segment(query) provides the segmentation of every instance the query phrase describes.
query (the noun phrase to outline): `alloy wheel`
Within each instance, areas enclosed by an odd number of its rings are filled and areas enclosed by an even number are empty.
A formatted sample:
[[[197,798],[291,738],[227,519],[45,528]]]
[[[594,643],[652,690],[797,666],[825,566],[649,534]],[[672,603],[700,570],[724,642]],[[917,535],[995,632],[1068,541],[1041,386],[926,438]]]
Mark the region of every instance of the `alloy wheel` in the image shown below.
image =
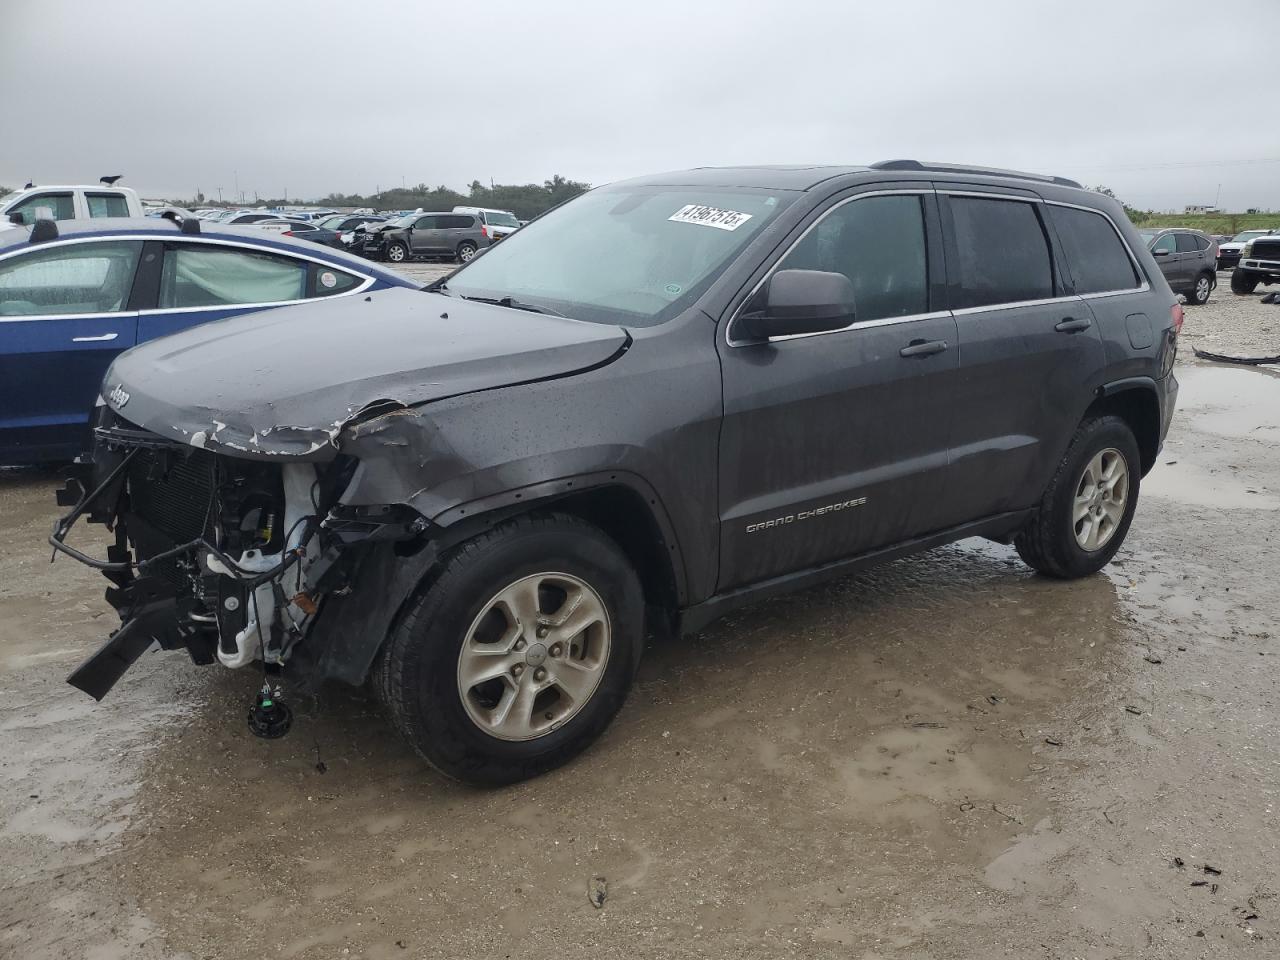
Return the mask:
[[[1124,456],[1116,448],[1107,448],[1094,455],[1086,466],[1078,483],[1073,503],[1072,523],[1077,544],[1085,551],[1093,552],[1102,549],[1116,533],[1123,519],[1128,501],[1129,485],[1129,468]]]
[[[469,718],[485,733],[502,740],[525,741],[544,736],[560,728],[586,705],[604,677],[610,651],[611,629],[608,612],[599,594],[586,581],[567,573],[547,572],[523,577],[500,590],[485,603],[467,631],[459,656],[457,674],[459,695]]]

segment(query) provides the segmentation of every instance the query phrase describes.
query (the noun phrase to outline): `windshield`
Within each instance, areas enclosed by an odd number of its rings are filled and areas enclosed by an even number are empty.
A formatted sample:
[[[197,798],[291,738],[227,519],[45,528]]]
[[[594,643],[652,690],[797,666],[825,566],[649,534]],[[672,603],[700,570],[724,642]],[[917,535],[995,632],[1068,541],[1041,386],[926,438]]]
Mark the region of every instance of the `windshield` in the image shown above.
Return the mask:
[[[701,187],[618,187],[590,191],[521,229],[468,264],[447,281],[447,291],[455,295],[493,299],[510,297],[582,320],[637,326],[658,324],[674,316],[710,286],[727,264],[774,215],[791,202],[791,196],[746,188]]]
[[[319,222],[319,226],[328,229],[334,230],[338,229],[343,222],[348,219],[347,215],[337,215],[328,217]]]
[[[1264,230],[1243,231],[1232,238],[1233,242],[1244,242],[1258,237],[1267,235],[1268,231]]]
[[[412,226],[421,214],[411,213],[389,221],[389,226],[397,228],[406,228]]]
[[[485,219],[489,225],[511,227],[519,227],[519,221],[512,215],[508,213],[499,212],[485,211]]]
[[[1144,241],[1149,242],[1157,235],[1158,231],[1148,230],[1139,230],[1139,234],[1143,239]]]

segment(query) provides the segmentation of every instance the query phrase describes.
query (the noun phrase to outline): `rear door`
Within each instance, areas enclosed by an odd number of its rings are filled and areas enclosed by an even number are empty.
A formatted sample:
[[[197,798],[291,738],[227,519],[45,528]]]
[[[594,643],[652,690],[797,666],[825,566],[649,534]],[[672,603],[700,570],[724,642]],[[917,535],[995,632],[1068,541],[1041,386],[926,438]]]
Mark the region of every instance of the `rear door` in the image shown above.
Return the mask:
[[[366,278],[337,267],[247,247],[196,241],[175,240],[149,243],[140,280],[150,291],[139,315],[137,341],[142,342],[215,319],[296,302],[315,297],[341,295],[361,290]]]
[[[105,240],[85,243],[61,243],[24,252],[0,261],[0,462],[27,462],[50,458],[71,458],[87,450],[89,420],[106,370],[114,356],[136,343],[137,314],[130,301],[143,243],[139,240]]]
[[[955,321],[943,307],[942,254],[935,196],[927,185],[834,197],[815,212],[783,256],[762,268],[753,282],[758,287],[777,268],[843,272],[852,280],[857,300],[851,326],[825,334],[776,338],[766,343],[735,342],[732,320],[719,342],[725,403],[720,446],[721,591],[872,550],[936,528],[945,472],[957,361]]]
[[[1177,232],[1176,237],[1177,253],[1181,278],[1185,289],[1189,290],[1193,287],[1199,275],[1208,269],[1207,243],[1202,247],[1200,243],[1201,238],[1195,234],[1187,232]]]
[[[85,191],[84,198],[89,218],[126,218],[130,216],[129,206],[125,195],[116,191]]]
[[[959,369],[945,510],[947,526],[1032,506],[1037,501],[1079,418],[1075,402],[1099,381],[1104,360],[1100,337],[1084,300],[1069,291],[1054,252],[1040,197],[1028,192],[975,186],[971,192],[939,184],[950,299],[958,328]]]

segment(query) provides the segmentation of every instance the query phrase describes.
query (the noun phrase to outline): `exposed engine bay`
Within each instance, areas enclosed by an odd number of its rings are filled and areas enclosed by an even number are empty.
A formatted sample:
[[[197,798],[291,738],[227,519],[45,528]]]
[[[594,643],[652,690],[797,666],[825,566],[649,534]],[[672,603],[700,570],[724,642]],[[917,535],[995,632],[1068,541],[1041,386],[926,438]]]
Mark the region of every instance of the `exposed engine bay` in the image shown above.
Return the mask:
[[[218,662],[232,669],[256,664],[283,666],[308,634],[326,597],[348,591],[364,552],[358,547],[368,542],[411,539],[427,528],[427,522],[407,507],[343,508],[339,498],[354,474],[357,460],[341,456],[326,462],[274,462],[234,458],[161,438],[136,428],[104,407],[96,433],[94,487],[88,494],[75,480],[60,495],[60,502],[76,508],[56,525],[51,541],[56,548],[102,570],[112,584],[106,595],[123,624],[68,680],[99,700],[153,641],[165,649],[185,648],[197,664]],[[106,525],[116,536],[105,561],[90,558],[65,542],[79,517]]]

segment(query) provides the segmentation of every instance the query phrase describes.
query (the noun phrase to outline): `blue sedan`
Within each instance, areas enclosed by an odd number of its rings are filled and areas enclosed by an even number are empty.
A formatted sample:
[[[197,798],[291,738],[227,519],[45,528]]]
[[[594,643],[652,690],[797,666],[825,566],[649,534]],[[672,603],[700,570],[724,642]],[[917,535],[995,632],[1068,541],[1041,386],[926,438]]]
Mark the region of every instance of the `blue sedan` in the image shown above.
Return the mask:
[[[87,451],[90,419],[103,375],[115,356],[136,344],[212,320],[323,297],[347,297],[394,286],[415,287],[419,284],[351,255],[257,229],[216,225],[178,217],[45,222],[0,229],[0,466],[71,459]]]

